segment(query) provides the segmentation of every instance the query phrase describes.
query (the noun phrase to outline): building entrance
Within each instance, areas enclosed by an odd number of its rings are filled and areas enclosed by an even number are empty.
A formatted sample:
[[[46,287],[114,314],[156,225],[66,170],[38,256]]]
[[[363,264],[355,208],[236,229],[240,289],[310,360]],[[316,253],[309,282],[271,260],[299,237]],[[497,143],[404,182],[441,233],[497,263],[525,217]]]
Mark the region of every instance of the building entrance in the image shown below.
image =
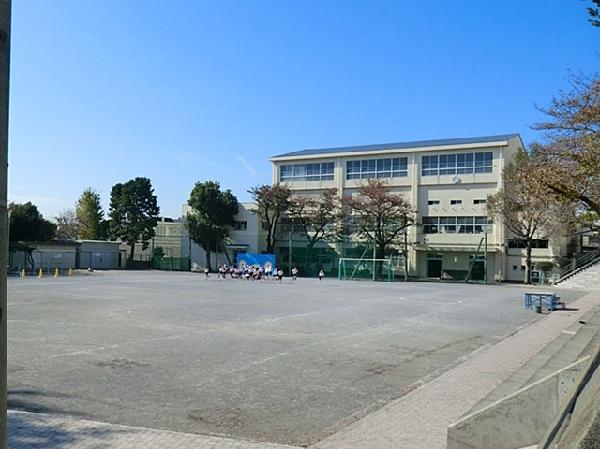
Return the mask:
[[[428,257],[427,262],[427,278],[436,278],[440,279],[442,274],[442,259],[435,257]]]

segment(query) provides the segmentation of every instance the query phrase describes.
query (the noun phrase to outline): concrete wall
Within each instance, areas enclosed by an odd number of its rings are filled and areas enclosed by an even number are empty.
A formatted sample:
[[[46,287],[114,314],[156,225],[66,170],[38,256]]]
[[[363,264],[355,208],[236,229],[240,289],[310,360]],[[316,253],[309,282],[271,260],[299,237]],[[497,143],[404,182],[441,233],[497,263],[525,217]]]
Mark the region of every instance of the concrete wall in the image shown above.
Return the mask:
[[[99,241],[86,241],[84,240],[79,243],[77,258],[77,268],[85,269],[89,268],[96,269],[116,269],[121,268],[119,253],[119,242]],[[121,262],[123,262],[123,257],[121,257]]]
[[[449,426],[447,437],[447,449],[514,449],[537,444],[543,437],[548,427],[556,417],[572,389],[576,387],[583,373],[590,362],[590,355],[534,383],[529,385],[506,397],[478,411],[464,417],[455,423]]]

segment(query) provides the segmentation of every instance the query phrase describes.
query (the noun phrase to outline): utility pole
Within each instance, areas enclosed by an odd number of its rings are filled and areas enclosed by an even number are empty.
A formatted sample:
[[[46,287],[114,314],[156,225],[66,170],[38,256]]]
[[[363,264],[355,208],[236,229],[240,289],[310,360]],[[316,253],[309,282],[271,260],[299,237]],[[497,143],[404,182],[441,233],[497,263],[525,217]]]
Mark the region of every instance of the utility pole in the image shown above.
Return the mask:
[[[7,250],[8,246],[7,199],[8,134],[9,85],[11,10],[11,0],[0,0],[0,231],[0,353],[1,357],[0,374],[0,400],[3,409],[0,420],[0,449],[7,449],[7,312]]]
[[[404,231],[404,280],[408,282],[408,243],[407,239],[408,237],[407,232],[407,228],[405,228]]]
[[[289,275],[291,276],[292,268],[292,236],[293,226],[294,225],[290,224],[289,237],[289,249],[288,262],[289,268],[288,266],[289,271]]]

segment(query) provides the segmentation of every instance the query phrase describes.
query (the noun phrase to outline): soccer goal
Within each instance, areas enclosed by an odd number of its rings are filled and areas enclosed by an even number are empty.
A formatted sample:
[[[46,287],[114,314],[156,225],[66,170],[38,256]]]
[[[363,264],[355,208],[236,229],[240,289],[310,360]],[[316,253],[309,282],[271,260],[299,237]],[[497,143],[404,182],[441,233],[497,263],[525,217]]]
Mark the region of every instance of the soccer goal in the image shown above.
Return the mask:
[[[338,280],[361,280],[384,281],[391,282],[394,278],[394,273],[392,261],[388,259],[349,258],[340,258],[338,268]]]

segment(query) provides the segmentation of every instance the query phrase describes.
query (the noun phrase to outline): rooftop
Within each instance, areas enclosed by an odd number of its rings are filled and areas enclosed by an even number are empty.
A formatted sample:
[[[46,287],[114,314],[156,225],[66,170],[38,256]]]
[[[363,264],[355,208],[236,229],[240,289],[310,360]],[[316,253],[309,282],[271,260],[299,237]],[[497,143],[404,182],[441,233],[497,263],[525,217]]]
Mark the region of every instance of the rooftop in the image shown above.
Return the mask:
[[[321,154],[357,152],[375,152],[389,150],[401,149],[405,150],[417,148],[458,145],[463,145],[504,141],[515,137],[519,137],[518,133],[507,134],[488,136],[461,138],[454,138],[414,141],[392,143],[365,145],[315,149],[307,149],[280,154],[273,156],[275,158],[298,156],[305,156]]]

